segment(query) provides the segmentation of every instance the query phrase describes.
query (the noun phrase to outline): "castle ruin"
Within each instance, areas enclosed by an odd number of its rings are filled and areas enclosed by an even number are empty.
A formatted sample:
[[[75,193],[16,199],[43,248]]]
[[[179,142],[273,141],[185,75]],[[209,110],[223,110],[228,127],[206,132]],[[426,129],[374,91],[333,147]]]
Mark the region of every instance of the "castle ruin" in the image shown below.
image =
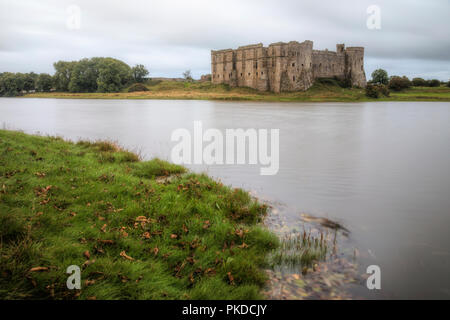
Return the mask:
[[[366,87],[366,79],[364,69],[364,47],[347,47],[343,44],[336,44],[336,52],[325,50],[313,50],[313,42],[308,40],[301,43],[294,41],[288,43],[278,42],[265,47],[261,44],[242,46],[235,50],[228,49],[211,52],[212,83],[217,84],[225,83],[233,87],[248,87],[263,91],[271,91],[275,92],[307,90],[317,78],[331,78],[335,77],[342,80],[348,80],[353,86]]]

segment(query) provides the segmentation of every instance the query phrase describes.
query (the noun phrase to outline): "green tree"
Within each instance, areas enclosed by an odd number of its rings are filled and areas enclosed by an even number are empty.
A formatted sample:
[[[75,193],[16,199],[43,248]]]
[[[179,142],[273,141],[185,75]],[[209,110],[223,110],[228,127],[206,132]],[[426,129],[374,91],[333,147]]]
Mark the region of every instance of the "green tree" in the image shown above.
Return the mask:
[[[73,69],[77,63],[76,61],[66,62],[68,61],[59,61],[53,64],[55,71],[54,77],[53,75],[55,88],[58,91],[69,91],[69,85],[71,78]]]
[[[40,73],[38,77],[36,83],[36,87],[38,91],[40,91],[49,92],[52,87],[53,83],[53,79],[52,76],[46,73]]]
[[[89,59],[85,58],[77,62],[74,66],[72,71],[68,88],[70,92],[93,92],[97,91],[98,67],[97,69],[98,60],[94,60],[100,58],[95,58]]]
[[[392,76],[389,82],[389,88],[396,91],[400,91],[404,89],[410,88],[412,84],[410,80],[405,76],[402,77],[398,76]]]
[[[139,65],[135,65],[132,69],[132,72],[133,80],[138,83],[140,83],[144,82],[145,78],[149,73],[149,72],[145,67],[145,66],[141,64],[137,64]]]
[[[415,86],[425,86],[427,85],[427,81],[422,78],[417,77],[412,79],[412,85]]]
[[[372,82],[376,84],[381,84],[386,85],[389,83],[389,79],[388,74],[385,70],[381,69],[378,69],[374,71],[371,76],[372,76]]]
[[[23,84],[21,84],[20,76],[16,74],[8,72],[6,72],[1,74],[0,79],[0,96],[16,96],[20,94],[23,87]]]
[[[128,65],[121,61],[116,59],[110,58],[101,58],[103,59],[98,61],[98,68],[99,72],[97,80],[98,92],[117,92],[121,90],[131,81],[132,77],[132,70]]]
[[[439,87],[440,85],[440,81],[436,79],[433,79],[428,81],[428,86],[433,87]]]

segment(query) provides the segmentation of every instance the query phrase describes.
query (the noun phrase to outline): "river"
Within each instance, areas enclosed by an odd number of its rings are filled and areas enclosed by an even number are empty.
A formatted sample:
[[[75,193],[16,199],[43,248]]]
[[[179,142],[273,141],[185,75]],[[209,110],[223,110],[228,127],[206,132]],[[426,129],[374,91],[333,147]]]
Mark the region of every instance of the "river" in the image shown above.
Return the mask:
[[[28,133],[59,135],[69,139],[112,139],[148,158],[156,156],[169,161],[172,147],[171,134],[175,129],[184,128],[193,131],[194,121],[202,121],[203,128],[231,129],[236,128],[279,129],[279,150],[280,164],[278,174],[270,176],[260,175],[260,165],[189,165],[193,171],[204,171],[228,184],[250,190],[283,206],[282,214],[291,220],[299,220],[301,213],[329,218],[342,224],[350,231],[349,240],[362,253],[360,263],[362,267],[373,263],[381,267],[382,298],[450,298],[450,102],[376,102],[354,103],[273,103],[166,100],[120,100],[0,98],[0,123],[3,128],[21,130]]]

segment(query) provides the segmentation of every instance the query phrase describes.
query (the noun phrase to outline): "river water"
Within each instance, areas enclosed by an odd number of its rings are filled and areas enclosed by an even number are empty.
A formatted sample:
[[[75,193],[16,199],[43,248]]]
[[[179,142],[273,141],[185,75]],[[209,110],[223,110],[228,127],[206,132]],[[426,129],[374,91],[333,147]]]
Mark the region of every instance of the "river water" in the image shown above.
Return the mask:
[[[22,130],[27,133],[59,135],[69,139],[112,139],[129,148],[139,152],[147,159],[156,156],[170,161],[171,148],[176,144],[170,140],[173,130],[184,127],[193,133],[194,121],[202,121],[203,129],[214,128],[221,130],[238,128],[279,129],[279,150],[280,164],[278,174],[271,176],[261,176],[259,165],[189,165],[193,171],[204,171],[228,184],[250,190],[283,206],[282,214],[292,221],[299,219],[301,213],[328,218],[339,222],[350,231],[349,240],[361,253],[360,263],[363,269],[370,264],[377,264],[381,270],[382,298],[450,298],[450,102],[292,103],[275,103],[155,100],[72,100],[15,98],[0,98],[0,123],[4,128]]]

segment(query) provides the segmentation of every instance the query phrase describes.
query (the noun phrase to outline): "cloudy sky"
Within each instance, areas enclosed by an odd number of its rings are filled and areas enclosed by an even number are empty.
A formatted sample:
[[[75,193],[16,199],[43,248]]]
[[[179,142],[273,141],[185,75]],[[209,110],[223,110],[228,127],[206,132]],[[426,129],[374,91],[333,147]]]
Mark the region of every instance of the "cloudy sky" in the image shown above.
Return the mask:
[[[384,68],[391,74],[448,80],[450,76],[450,0],[269,0],[151,0],[143,1],[133,0],[85,1],[81,0],[63,1],[59,0],[51,1],[0,0],[0,72],[44,72],[53,73],[52,63],[59,60],[77,60],[84,57],[109,56],[120,59],[131,65],[142,63],[150,70],[151,76],[179,77],[184,70],[191,69],[195,78],[210,72],[210,49],[236,48],[241,45],[261,42],[267,45],[274,42],[295,40],[299,41],[314,40],[314,48],[335,50],[335,43],[344,43],[348,46],[364,46],[366,50],[365,68],[368,77],[375,68]],[[376,4],[380,10],[380,29],[368,28],[367,20],[374,22],[373,12],[368,15],[367,8]]]

